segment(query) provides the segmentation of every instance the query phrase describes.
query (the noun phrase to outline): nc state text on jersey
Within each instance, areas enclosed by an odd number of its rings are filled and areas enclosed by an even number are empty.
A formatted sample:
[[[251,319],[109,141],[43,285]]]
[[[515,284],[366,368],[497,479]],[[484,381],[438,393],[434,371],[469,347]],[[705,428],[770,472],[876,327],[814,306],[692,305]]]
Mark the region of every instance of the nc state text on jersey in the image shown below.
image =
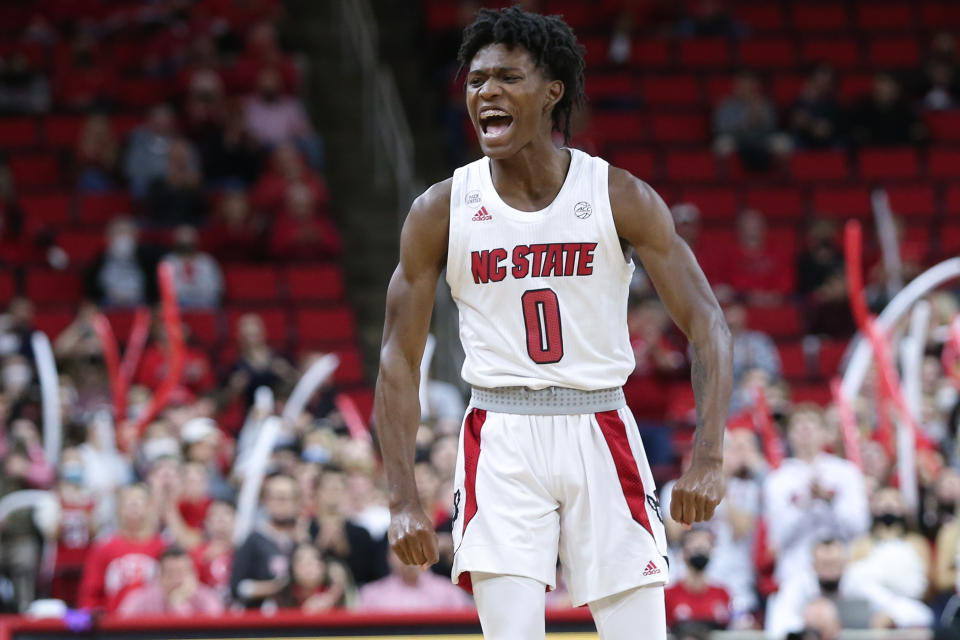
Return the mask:
[[[517,245],[509,253],[504,247],[471,252],[471,269],[475,284],[503,281],[509,271],[515,280],[528,277],[567,276],[587,276],[593,274],[593,265],[594,253],[597,243],[556,243]],[[511,256],[511,263],[505,264],[508,260]]]

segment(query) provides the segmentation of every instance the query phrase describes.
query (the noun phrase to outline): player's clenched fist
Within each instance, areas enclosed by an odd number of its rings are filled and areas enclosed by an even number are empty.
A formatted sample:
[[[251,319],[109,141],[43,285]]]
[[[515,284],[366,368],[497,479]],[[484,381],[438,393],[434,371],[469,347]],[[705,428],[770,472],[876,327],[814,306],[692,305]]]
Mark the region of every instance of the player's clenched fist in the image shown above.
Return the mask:
[[[409,565],[431,565],[439,561],[438,544],[438,539],[431,522],[421,507],[419,505],[400,508],[392,511],[391,521],[388,531],[388,541],[392,549],[401,561]]]
[[[715,509],[722,499],[726,490],[720,462],[700,463],[694,462],[686,473],[676,482],[671,495],[671,503],[670,514],[674,521],[688,525],[698,522],[709,520],[713,515]]]

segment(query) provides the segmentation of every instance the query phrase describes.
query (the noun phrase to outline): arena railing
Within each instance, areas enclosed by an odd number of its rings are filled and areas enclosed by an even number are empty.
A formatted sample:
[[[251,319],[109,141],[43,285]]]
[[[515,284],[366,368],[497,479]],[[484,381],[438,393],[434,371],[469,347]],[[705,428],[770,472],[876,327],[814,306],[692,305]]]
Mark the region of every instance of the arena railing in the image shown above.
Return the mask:
[[[367,0],[341,0],[339,4],[342,61],[346,68],[356,65],[361,77],[363,133],[362,141],[373,157],[375,185],[380,188],[387,187],[392,178],[395,190],[398,213],[398,228],[412,199],[422,190],[416,181],[414,166],[415,150],[413,137],[392,71],[380,62],[378,47],[379,38],[376,18]]]

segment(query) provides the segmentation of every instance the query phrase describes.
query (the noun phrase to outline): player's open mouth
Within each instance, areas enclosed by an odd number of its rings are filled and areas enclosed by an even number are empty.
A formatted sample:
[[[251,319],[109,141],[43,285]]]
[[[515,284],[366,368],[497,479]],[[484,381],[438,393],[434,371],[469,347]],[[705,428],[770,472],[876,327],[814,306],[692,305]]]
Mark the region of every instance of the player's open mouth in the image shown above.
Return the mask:
[[[490,138],[499,137],[505,134],[512,124],[514,118],[505,111],[498,109],[486,109],[479,114],[479,122],[485,138]]]

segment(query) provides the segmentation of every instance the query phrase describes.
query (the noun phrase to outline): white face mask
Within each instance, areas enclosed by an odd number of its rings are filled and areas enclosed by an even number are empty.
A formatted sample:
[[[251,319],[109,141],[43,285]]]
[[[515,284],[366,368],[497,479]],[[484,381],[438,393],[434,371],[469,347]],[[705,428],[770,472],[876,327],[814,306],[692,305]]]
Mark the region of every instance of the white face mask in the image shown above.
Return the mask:
[[[32,377],[32,370],[30,366],[22,363],[9,364],[2,369],[2,379],[4,388],[8,391],[16,393],[22,390],[30,381]]]
[[[113,257],[125,259],[133,256],[136,247],[136,243],[132,235],[125,234],[116,236],[111,240],[109,247],[109,252]]]

